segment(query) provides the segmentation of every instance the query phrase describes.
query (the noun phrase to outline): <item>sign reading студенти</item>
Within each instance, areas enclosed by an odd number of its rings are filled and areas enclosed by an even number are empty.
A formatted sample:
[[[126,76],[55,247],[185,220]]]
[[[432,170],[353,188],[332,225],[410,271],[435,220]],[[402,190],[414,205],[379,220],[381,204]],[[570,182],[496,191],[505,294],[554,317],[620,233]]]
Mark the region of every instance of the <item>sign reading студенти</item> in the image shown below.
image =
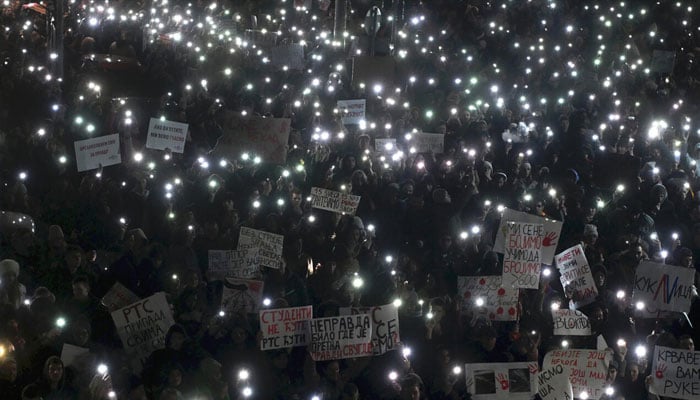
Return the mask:
[[[261,310],[259,314],[262,337],[261,344],[261,350],[269,350],[308,345],[310,341],[309,322],[313,317],[313,313],[312,306],[304,306],[290,308]]]
[[[342,214],[347,214],[354,215],[360,202],[360,196],[325,189],[316,187],[312,187],[311,193],[312,201],[312,207]]]
[[[309,351],[314,361],[322,361],[366,356],[372,354],[372,347],[371,343],[372,333],[371,315],[367,314],[353,315],[313,319],[310,321],[311,341]]]
[[[151,118],[149,124],[146,147],[151,149],[160,150],[170,149],[173,153],[183,153],[188,130],[188,124],[172,121],[156,118]]]

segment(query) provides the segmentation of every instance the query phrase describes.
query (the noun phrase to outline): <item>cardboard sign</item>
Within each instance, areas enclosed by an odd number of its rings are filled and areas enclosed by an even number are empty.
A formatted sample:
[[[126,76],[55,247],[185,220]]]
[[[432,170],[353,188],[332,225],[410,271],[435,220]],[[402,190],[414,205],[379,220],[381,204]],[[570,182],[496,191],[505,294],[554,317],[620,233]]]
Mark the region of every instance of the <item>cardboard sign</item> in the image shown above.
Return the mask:
[[[80,172],[97,169],[101,166],[104,167],[119,164],[121,163],[119,134],[108,135],[74,142],[74,146],[76,157],[77,170]]]
[[[252,156],[258,156],[265,162],[281,164],[286,163],[287,147],[291,124],[291,120],[286,118],[270,118],[254,117],[242,118],[237,114],[228,111],[222,121],[223,134],[218,140],[211,153],[215,158],[238,159],[244,153],[248,153]]]
[[[518,362],[516,363],[494,363],[466,364],[465,369],[467,390],[473,400],[529,400],[537,391],[536,380],[538,369],[537,362]]]
[[[375,151],[381,153],[387,153],[392,154],[398,150],[396,144],[396,138],[375,138]]]
[[[518,303],[519,289],[515,288],[506,288],[501,286],[502,276],[460,277],[458,279],[458,292],[462,299],[461,306],[462,312],[471,310],[475,314],[489,318],[490,320],[505,321],[514,321],[518,319]]]
[[[366,355],[381,355],[397,347],[400,341],[399,330],[398,308],[392,304],[370,307],[346,307],[340,309],[340,315],[348,315],[369,314],[372,319],[372,326],[371,351]]]
[[[648,261],[642,261],[636,271],[632,303],[643,302],[648,313],[654,313],[658,311],[669,311],[688,312],[690,308],[695,271],[694,269],[656,263]]]
[[[280,268],[282,257],[284,236],[246,227],[241,227],[239,237],[238,250],[252,250],[257,249],[256,257],[259,264],[263,266],[276,269]]]
[[[371,344],[372,332],[371,316],[367,314],[312,319],[310,322],[311,342],[309,350],[314,361],[322,361],[366,356],[372,354]]]
[[[553,326],[554,328],[553,333],[554,335],[577,336],[586,336],[591,335],[591,330],[590,323],[587,316],[579,311],[566,309],[560,309],[556,310],[552,310]]]
[[[440,154],[444,152],[444,135],[435,133],[411,133],[410,148],[411,152],[420,153],[427,153],[432,152],[436,154]]]
[[[138,302],[140,298],[119,282],[116,282],[103,297],[101,301],[104,306],[111,312],[115,311],[128,305]]]
[[[163,120],[156,118],[150,118],[146,147],[151,149],[162,150],[170,149],[173,153],[183,153],[188,130],[188,124],[173,121]]]
[[[542,242],[542,248],[541,259],[543,264],[551,265],[557,246],[563,223],[559,221],[543,218],[538,216],[517,211],[506,208],[503,212],[501,218],[493,249],[497,253],[505,253],[505,241],[507,234],[507,229],[506,225],[508,221],[525,222],[539,224],[543,224],[544,235]]]
[[[656,345],[652,361],[652,369],[651,373],[652,381],[652,391],[660,396],[680,399],[695,400],[700,399],[700,352],[666,347]]]
[[[558,366],[562,366],[571,383],[573,391],[574,397],[581,398],[581,394],[585,392],[590,400],[598,400],[604,393],[606,382],[609,363],[612,359],[612,353],[608,351],[589,350],[577,349],[572,349],[568,350],[553,350],[546,354],[543,364],[543,370],[550,370]]]
[[[229,278],[234,278],[251,279],[259,277],[259,265],[257,259],[258,249],[248,249],[244,250],[208,250],[208,277],[213,280]]]
[[[312,306],[277,309],[269,309],[261,310],[259,314],[262,337],[261,344],[261,350],[268,350],[308,345],[310,342],[309,322],[313,317],[313,313]]]
[[[571,300],[576,309],[596,301],[595,300],[598,294],[597,288],[593,279],[592,274],[584,253],[582,246],[580,244],[570,248],[555,256],[556,264],[561,275],[560,280],[566,294]]]
[[[133,366],[140,371],[146,359],[153,351],[164,347],[166,333],[175,322],[172,315],[170,307],[163,292],[159,292],[152,296],[112,312],[111,315],[126,353],[132,358]]]
[[[66,368],[67,367],[73,365],[78,359],[90,353],[88,348],[86,348],[77,346],[66,343],[64,343],[62,349],[60,358]]]
[[[288,68],[294,70],[301,70],[305,67],[304,56],[304,50],[302,44],[285,44],[274,47],[270,52],[270,63],[275,66],[281,68],[286,66]]]
[[[507,232],[507,237],[505,243],[505,249],[503,261],[503,277],[502,286],[509,287],[532,289],[537,289],[539,285],[541,261],[542,240],[544,236],[543,231],[543,224],[537,224],[525,222],[509,222],[506,224]]]
[[[360,196],[350,194],[316,187],[312,187],[311,193],[312,201],[312,207],[342,214],[347,214],[354,215],[360,202]]]
[[[573,400],[573,389],[568,377],[568,374],[566,374],[563,366],[560,363],[559,365],[553,366],[540,372],[537,377],[538,393],[541,399],[542,400]]]
[[[220,309],[228,314],[249,313],[256,313],[259,311],[263,295],[263,281],[226,278],[223,282],[224,283]]]
[[[358,99],[356,100],[338,100],[337,105],[338,110],[341,116],[341,122],[345,125],[355,125],[360,124],[360,122],[366,118],[366,99]]]

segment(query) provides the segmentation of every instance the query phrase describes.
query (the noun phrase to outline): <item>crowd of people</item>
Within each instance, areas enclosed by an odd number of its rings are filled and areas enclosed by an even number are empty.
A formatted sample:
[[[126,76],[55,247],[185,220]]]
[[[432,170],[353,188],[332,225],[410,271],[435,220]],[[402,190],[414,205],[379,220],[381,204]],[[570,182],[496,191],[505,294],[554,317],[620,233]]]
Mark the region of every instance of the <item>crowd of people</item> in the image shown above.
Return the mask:
[[[700,253],[700,164],[699,84],[700,26],[693,1],[436,0],[348,1],[347,34],[333,35],[336,1],[66,1],[62,29],[55,28],[57,2],[25,4],[10,0],[0,3],[0,211],[0,398],[7,399],[437,399],[471,398],[461,368],[470,363],[537,361],[540,365],[548,350],[565,348],[597,349],[602,337],[613,356],[608,369],[606,399],[653,399],[648,380],[655,345],[691,350],[700,336],[700,303],[696,292],[687,311],[642,316],[631,301],[637,267],[644,259],[697,270]],[[257,309],[313,306],[314,318],[338,315],[340,307],[394,304],[399,310],[400,343],[383,355],[314,362],[306,346],[261,351],[258,313],[221,312],[222,283],[208,272],[210,250],[236,249],[241,226],[284,235],[281,268],[259,267],[265,301]],[[591,336],[567,337],[553,335],[551,307],[574,303],[578,293],[563,289],[553,259],[536,289],[520,289],[516,320],[496,321],[478,317],[465,305],[458,288],[459,276],[501,276],[503,254],[492,251],[504,208],[564,222],[555,253],[581,243],[598,289],[596,301],[578,309],[590,319]],[[103,297],[117,282],[141,299],[164,292],[175,319],[163,342],[138,369],[124,348]],[[292,119],[284,163],[273,163],[243,147],[225,157],[211,157],[230,115]],[[74,141],[118,133],[122,162],[78,173]],[[150,117],[189,124],[184,153],[145,148]],[[355,216],[310,207],[312,186],[361,196]],[[275,43],[304,44],[304,68],[284,68],[269,62],[266,35],[276,35]],[[357,125],[343,124],[336,100],[366,99],[366,114]],[[352,57],[391,59],[388,68],[367,71],[383,80],[359,82]],[[417,152],[410,138],[420,132],[444,134],[443,151]],[[90,350],[69,363],[61,355],[66,344]],[[394,147],[375,147],[375,139],[393,139]]]

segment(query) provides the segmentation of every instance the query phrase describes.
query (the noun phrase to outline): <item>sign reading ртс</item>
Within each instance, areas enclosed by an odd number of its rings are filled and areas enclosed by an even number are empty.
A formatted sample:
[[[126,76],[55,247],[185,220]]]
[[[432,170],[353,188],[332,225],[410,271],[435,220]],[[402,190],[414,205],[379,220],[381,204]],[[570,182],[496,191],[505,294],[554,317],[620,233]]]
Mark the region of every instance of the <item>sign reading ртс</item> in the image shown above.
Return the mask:
[[[261,350],[268,350],[308,345],[310,338],[308,322],[313,318],[313,313],[312,306],[308,306],[277,309],[266,309],[259,311],[260,327],[262,335],[261,346]]]

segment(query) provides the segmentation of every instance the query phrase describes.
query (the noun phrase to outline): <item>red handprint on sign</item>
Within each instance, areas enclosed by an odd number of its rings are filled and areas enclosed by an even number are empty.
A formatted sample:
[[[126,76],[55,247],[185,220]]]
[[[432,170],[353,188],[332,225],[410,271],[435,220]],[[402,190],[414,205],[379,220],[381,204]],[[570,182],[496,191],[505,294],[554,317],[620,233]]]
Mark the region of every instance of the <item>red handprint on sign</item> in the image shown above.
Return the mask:
[[[538,373],[539,372],[538,365],[534,363],[532,363],[528,365],[528,368],[531,375],[534,375]]]
[[[664,363],[660,363],[657,367],[655,373],[656,378],[659,379],[663,379],[664,377],[664,373],[667,369],[667,365]]]
[[[509,390],[509,382],[508,378],[505,374],[501,373],[500,372],[497,376],[497,381],[500,383],[501,387],[502,390],[507,391]]]
[[[553,232],[549,232],[543,239],[542,244],[545,247],[549,247],[555,245],[556,245],[557,236],[559,236],[557,234]]]

